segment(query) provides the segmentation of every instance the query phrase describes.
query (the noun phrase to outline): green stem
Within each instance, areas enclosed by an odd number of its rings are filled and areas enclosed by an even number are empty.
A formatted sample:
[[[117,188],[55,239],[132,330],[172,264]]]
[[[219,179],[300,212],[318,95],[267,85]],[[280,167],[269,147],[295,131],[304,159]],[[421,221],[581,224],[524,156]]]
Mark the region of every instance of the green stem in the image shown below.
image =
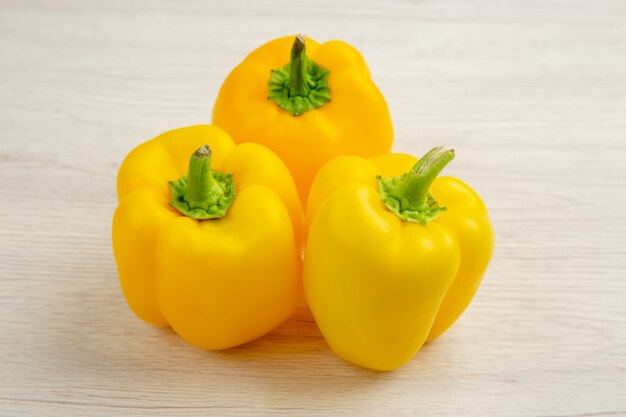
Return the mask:
[[[300,34],[296,36],[296,37],[291,50],[291,65],[289,79],[289,88],[291,97],[297,96],[302,97],[307,97],[310,91],[310,90],[307,80],[307,66],[306,45],[305,43],[306,39],[304,35]]]
[[[290,61],[282,67],[272,70],[268,84],[268,99],[292,116],[298,116],[327,104],[332,100],[328,79],[330,71],[320,66],[306,55],[306,39],[304,35],[297,35],[292,46]]]
[[[190,158],[187,191],[187,201],[191,207],[201,207],[208,199],[211,186],[214,181],[211,174],[212,152],[208,145],[204,145],[194,152]]]
[[[429,194],[429,190],[432,183],[445,166],[454,158],[454,150],[445,150],[441,147],[437,147],[432,149],[418,161],[399,183],[392,189],[390,194],[399,198],[401,205],[401,209],[414,209],[422,206],[425,202]]]
[[[429,191],[433,182],[446,165],[454,158],[454,149],[446,150],[441,147],[437,147],[432,149],[427,153],[413,166],[411,170],[402,176],[385,179],[379,178],[379,188],[383,201],[388,208],[402,219],[406,221],[414,221],[424,224],[438,217],[445,209],[436,202]]]
[[[186,216],[200,220],[224,217],[235,197],[235,189],[232,174],[225,174],[211,169],[212,159],[212,153],[209,145],[204,145],[191,155],[189,163],[189,170],[188,175],[184,175],[177,180],[169,182],[172,195],[170,205]]]

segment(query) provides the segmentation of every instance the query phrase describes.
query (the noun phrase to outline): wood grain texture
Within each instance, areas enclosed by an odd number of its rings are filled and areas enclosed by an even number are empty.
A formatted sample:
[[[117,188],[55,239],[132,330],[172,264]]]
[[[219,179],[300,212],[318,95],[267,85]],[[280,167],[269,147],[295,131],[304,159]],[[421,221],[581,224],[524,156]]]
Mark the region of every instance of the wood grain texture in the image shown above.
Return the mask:
[[[0,13],[0,416],[75,416],[336,415],[519,416],[626,416],[626,4],[621,1],[395,1],[297,2],[282,0],[260,2],[80,1],[1,1]],[[132,315],[120,293],[110,242],[110,223],[115,204],[115,174],[124,155],[138,143],[171,128],[210,121],[212,103],[223,78],[252,48],[274,37],[303,31],[317,40],[344,39],[361,50],[390,106],[396,130],[395,150],[419,154],[436,144],[455,146],[458,157],[446,172],[465,179],[483,196],[491,212],[497,235],[496,255],[472,306],[450,332],[426,347],[409,365],[393,373],[374,373],[346,364],[330,352],[305,307],[271,334],[251,344],[225,352],[213,353],[192,348],[170,331],[149,326]]]

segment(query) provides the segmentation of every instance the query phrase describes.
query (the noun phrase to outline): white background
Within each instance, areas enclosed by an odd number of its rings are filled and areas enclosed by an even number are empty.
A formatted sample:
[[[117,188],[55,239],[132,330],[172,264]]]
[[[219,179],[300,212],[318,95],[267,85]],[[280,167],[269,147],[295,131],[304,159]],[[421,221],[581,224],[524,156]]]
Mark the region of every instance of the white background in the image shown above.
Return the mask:
[[[271,415],[590,416],[626,416],[626,3],[621,1],[432,1],[266,2],[80,1],[37,2],[1,0],[0,13],[0,415],[72,416],[77,415]],[[216,354],[193,348],[170,331],[142,323],[128,310],[119,288],[110,242],[111,217],[116,205],[115,176],[124,155],[137,144],[175,127],[210,122],[212,105],[224,76],[254,48],[273,38],[300,32],[320,41],[342,39],[360,49],[389,104],[395,127],[395,150],[419,155],[437,144],[455,147],[458,156],[445,173],[463,178],[481,194],[489,208],[497,235],[495,256],[473,304],[455,327],[395,373],[374,373],[346,364],[330,352],[304,307],[273,333],[249,345]]]

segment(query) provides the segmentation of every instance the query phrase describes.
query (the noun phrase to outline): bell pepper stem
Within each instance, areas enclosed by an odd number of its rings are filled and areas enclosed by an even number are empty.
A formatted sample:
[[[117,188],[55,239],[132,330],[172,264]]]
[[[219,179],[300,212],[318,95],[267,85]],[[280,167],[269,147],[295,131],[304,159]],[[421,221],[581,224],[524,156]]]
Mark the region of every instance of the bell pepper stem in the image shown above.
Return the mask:
[[[208,145],[204,145],[194,152],[190,158],[188,175],[187,196],[187,201],[191,207],[199,207],[207,200],[213,178],[211,174],[212,152]]]
[[[430,192],[430,187],[437,176],[442,170],[454,157],[454,150],[446,150],[441,147],[437,147],[432,149],[417,162],[407,173],[397,177],[385,178],[378,177],[379,189],[382,201],[389,210],[398,216],[401,220],[426,224],[430,221],[434,220],[447,209],[439,205]]]
[[[268,86],[268,99],[292,116],[298,116],[327,104],[332,100],[328,79],[330,75],[330,71],[309,58],[306,53],[306,39],[304,35],[297,35],[291,47],[291,54],[289,62],[281,68],[272,69]]]
[[[208,145],[203,145],[191,155],[189,162],[188,173],[177,180],[169,182],[172,196],[170,205],[178,210],[181,214],[197,220],[203,220],[224,217],[235,198],[235,186],[232,174],[225,174],[211,169],[212,161],[212,152]]]
[[[447,150],[442,147],[437,147],[432,149],[422,157],[396,186],[390,193],[399,198],[401,206],[401,210],[416,208],[422,206],[428,198],[430,187],[435,179],[443,169],[454,157],[454,149]]]
[[[290,96],[295,96],[304,97],[308,96],[310,89],[307,80],[307,68],[306,45],[305,43],[306,39],[304,35],[300,34],[295,37],[295,39],[291,51],[291,64],[289,80],[289,84]]]

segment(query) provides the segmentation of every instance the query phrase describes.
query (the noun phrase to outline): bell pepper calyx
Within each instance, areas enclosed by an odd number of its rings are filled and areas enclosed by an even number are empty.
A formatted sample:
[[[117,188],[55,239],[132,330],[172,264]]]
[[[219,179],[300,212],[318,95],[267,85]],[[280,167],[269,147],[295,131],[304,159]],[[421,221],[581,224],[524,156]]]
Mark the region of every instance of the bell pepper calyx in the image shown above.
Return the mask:
[[[440,216],[447,209],[438,204],[429,190],[432,183],[445,166],[454,158],[454,150],[437,147],[432,149],[427,153],[412,167],[410,171],[400,176],[383,179],[381,176],[377,176],[381,198],[386,207],[404,221],[420,223],[424,225]]]
[[[296,35],[291,51],[291,60],[287,64],[280,68],[272,70],[268,86],[268,98],[292,116],[299,116],[310,110],[316,109],[330,102],[332,98],[328,81],[330,71],[320,66],[306,55],[305,35]]]
[[[171,193],[171,200],[169,204],[184,215],[197,220],[202,220],[220,218],[225,216],[235,197],[235,185],[232,173],[225,174],[211,169],[212,157],[212,151],[208,145],[204,145],[191,155],[188,175],[181,176],[178,180],[169,182]]]

